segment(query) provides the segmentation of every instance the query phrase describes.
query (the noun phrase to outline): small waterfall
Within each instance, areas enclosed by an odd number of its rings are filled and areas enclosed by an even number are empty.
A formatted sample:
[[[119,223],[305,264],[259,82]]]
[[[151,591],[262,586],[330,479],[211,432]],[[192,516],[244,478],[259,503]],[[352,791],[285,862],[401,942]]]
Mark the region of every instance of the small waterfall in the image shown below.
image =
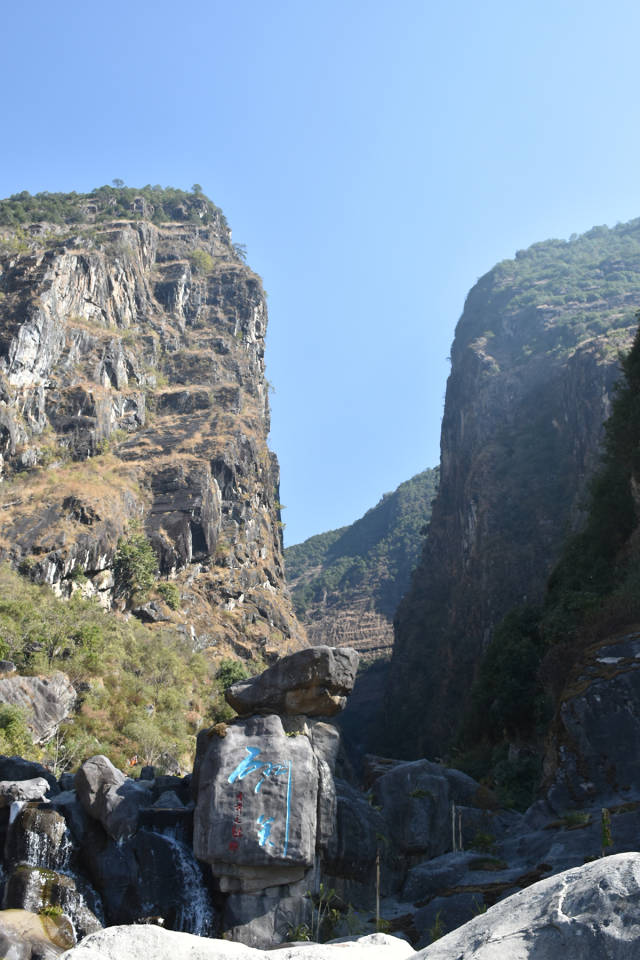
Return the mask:
[[[176,916],[176,930],[190,933],[203,937],[210,937],[214,930],[214,916],[207,889],[204,883],[200,866],[195,859],[191,848],[176,838],[174,828],[168,827],[159,835],[170,846],[183,881],[181,907]]]
[[[16,800],[11,802],[9,815],[8,826],[10,827],[13,823],[27,802],[23,800]]]
[[[63,872],[67,870],[72,849],[72,841],[64,818],[55,810],[33,804],[28,804],[16,812],[9,828],[9,834],[5,852],[13,859],[28,865]]]
[[[73,844],[67,827],[60,836],[51,837],[44,832],[40,832],[36,829],[25,829],[25,837],[24,862],[33,866],[44,867],[59,872],[68,873],[69,862]]]
[[[9,824],[5,843],[4,862],[8,869],[7,877],[3,876],[4,886],[2,903],[5,908],[22,908],[37,912],[45,907],[59,906],[70,919],[77,937],[93,931],[103,924],[102,907],[98,897],[89,894],[90,907],[83,893],[86,886],[71,867],[73,843],[65,818],[52,807],[34,803],[15,802],[11,806]]]

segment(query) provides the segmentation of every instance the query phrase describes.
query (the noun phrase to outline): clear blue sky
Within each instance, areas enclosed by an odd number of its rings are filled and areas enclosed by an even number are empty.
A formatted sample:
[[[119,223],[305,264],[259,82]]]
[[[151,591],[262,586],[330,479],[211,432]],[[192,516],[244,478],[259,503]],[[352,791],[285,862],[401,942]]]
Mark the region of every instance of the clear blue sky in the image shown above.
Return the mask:
[[[458,0],[243,0],[128,1],[103,4],[33,0],[27,5],[3,4],[0,196],[26,190],[87,190],[118,177],[132,186],[155,182],[187,189],[196,181],[227,214],[236,241],[247,244],[249,262],[262,276],[269,295],[268,375],[274,386],[271,444],[280,457],[287,544],[353,521],[398,483],[439,460],[439,432],[451,339],[469,287],[496,262],[533,242],[639,216],[640,99],[638,61],[640,3],[623,0],[527,0]]]

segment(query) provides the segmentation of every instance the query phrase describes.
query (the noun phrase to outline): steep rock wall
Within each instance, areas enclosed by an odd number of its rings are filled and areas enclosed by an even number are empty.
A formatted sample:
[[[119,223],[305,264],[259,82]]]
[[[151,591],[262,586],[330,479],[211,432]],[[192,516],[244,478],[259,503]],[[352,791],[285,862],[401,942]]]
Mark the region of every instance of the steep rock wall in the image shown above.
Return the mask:
[[[567,533],[579,524],[587,479],[596,464],[603,421],[609,413],[612,386],[619,375],[618,352],[630,345],[640,293],[640,220],[613,229],[596,228],[582,237],[539,244],[494,268],[470,291],[454,340],[441,437],[441,479],[424,554],[397,617],[395,645],[382,734],[387,750],[405,756],[442,755],[455,733],[477,665],[497,623],[515,603],[537,601]]]
[[[155,549],[160,577],[176,582],[180,599],[174,611],[158,597],[147,615],[187,632],[195,646],[244,655],[273,655],[303,644],[303,635],[292,613],[284,581],[276,456],[268,449],[269,409],[264,369],[264,342],[268,312],[260,279],[242,262],[223,217],[205,198],[195,196],[178,206],[176,219],[153,224],[147,200],[134,202],[130,220],[105,220],[102,201],[78,203],[73,225],[30,223],[19,228],[0,228],[0,466],[2,470],[0,556],[66,596],[79,589],[108,606],[120,605],[112,570],[119,539],[130,535],[138,520]]]

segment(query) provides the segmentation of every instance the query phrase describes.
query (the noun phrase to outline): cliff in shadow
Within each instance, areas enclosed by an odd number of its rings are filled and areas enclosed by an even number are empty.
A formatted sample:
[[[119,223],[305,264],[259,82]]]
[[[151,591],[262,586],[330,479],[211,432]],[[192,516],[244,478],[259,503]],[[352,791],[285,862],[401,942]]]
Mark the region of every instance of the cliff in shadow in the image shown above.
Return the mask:
[[[640,219],[610,230],[601,226],[571,240],[540,243],[493,268],[470,292],[454,340],[441,437],[441,479],[425,549],[408,594],[399,608],[382,737],[386,750],[408,756],[444,754],[458,728],[479,663],[498,623],[514,605],[538,601],[567,534],[581,527],[587,479],[597,463],[603,423],[610,411],[612,386],[619,375],[619,353],[630,346],[640,294]]]

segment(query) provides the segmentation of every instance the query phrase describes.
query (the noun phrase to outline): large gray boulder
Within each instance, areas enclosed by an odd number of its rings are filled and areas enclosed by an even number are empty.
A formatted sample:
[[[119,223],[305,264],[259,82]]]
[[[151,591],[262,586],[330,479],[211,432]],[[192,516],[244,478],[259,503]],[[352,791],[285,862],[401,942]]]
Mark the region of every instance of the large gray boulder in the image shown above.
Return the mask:
[[[16,706],[24,710],[27,726],[32,734],[33,742],[38,744],[46,742],[54,736],[61,722],[71,715],[76,701],[77,693],[65,673],[58,671],[49,676],[10,676],[0,678],[0,703]]]
[[[140,808],[149,804],[151,785],[146,782],[138,783],[127,777],[120,771],[116,769],[106,756],[98,755],[84,762],[75,776],[75,785],[79,800],[88,815],[101,823],[107,833],[116,841],[132,835],[137,829]]]
[[[624,853],[592,862],[541,881],[509,897],[420,952],[418,956],[427,960],[567,960],[636,960],[640,952],[640,853]]]
[[[223,737],[214,732],[199,737],[197,759],[198,781],[193,844],[195,857],[211,865],[223,891],[250,892],[276,885],[293,883],[302,878],[306,870],[313,864],[316,846],[318,764],[308,738],[303,735],[285,735],[280,717],[274,716],[254,717],[227,727]]]
[[[9,781],[0,781],[0,808],[8,806],[15,801],[39,801],[44,799],[49,790],[49,784],[47,780],[42,777],[37,777],[29,780]]]
[[[60,788],[54,775],[41,764],[17,756],[9,757],[0,754],[0,781],[19,781],[30,780],[41,777],[48,781],[50,796],[60,793]]]
[[[102,928],[102,924],[98,918],[89,908],[74,879],[66,874],[20,863],[12,872],[6,882],[3,904],[5,908],[24,910],[37,914],[48,907],[54,915],[57,907],[71,922],[74,936],[79,939]]]
[[[229,687],[225,695],[229,704],[242,716],[259,713],[274,713],[284,715],[331,716],[342,710],[354,685],[359,657],[356,651],[347,647],[334,648],[327,646],[318,646],[302,650],[285,657],[256,677],[236,682]]]
[[[135,957],[142,957],[146,960],[342,960],[404,960],[417,954],[406,941],[384,934],[374,934],[353,940],[323,944],[295,943],[278,949],[265,951],[238,943],[222,940],[198,938],[188,934],[166,930],[153,926],[132,925],[123,927],[111,927],[87,937],[81,944],[63,954],[63,960],[130,960]]]
[[[463,773],[426,760],[396,764],[374,782],[373,791],[376,801],[381,806],[393,843],[404,854],[433,857],[441,855],[452,848],[451,802],[458,804],[473,801],[479,789],[479,784]]]
[[[65,818],[49,804],[41,804],[27,803],[16,814],[15,807],[13,812],[15,816],[7,833],[4,850],[4,866],[11,862],[32,864],[47,870],[53,870],[66,867],[71,848],[71,842]]]
[[[50,917],[19,909],[2,909],[0,913],[0,955],[9,960],[55,960],[69,947],[74,943],[73,930],[67,917]]]

